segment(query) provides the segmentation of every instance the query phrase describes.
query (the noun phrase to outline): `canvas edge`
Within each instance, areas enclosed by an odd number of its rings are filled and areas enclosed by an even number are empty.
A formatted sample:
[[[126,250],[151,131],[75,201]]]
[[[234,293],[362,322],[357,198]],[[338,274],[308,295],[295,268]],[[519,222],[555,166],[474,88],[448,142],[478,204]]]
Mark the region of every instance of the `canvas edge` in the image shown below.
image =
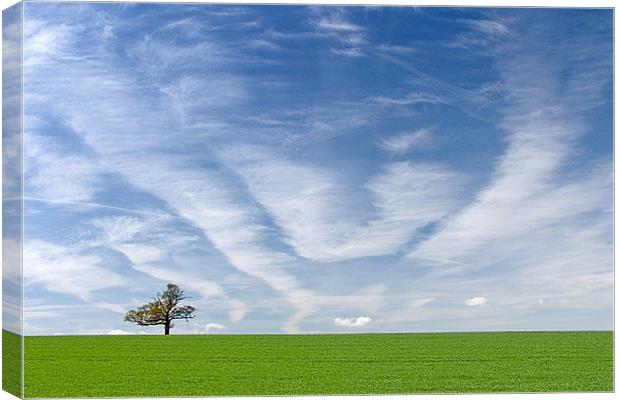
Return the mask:
[[[23,328],[23,254],[22,250],[23,240],[23,57],[23,6],[21,2],[3,10],[2,15],[2,178],[2,198],[3,202],[2,213],[2,301],[3,305],[2,318],[2,390],[20,398],[24,398],[24,351]]]

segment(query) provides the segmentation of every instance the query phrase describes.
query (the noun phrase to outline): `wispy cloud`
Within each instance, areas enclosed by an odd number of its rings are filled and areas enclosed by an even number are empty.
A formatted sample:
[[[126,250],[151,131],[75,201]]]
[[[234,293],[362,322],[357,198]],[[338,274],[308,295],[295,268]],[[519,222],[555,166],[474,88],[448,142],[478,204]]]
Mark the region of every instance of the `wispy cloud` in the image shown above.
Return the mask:
[[[311,19],[311,22],[317,29],[330,31],[357,32],[363,30],[360,26],[350,22],[346,20],[342,12],[339,12],[334,10],[330,10],[327,14]]]
[[[381,44],[376,46],[376,49],[380,51],[401,55],[407,55],[412,53],[415,52],[415,48],[410,46],[406,46],[391,44]]]
[[[81,154],[71,154],[62,150],[63,143],[55,142],[51,139],[42,138],[33,131],[29,131],[25,150],[27,182],[24,190],[27,195],[51,199],[56,202],[71,201],[77,202],[91,200],[100,188],[101,174],[105,171],[98,164],[96,159],[88,158]]]
[[[510,34],[510,30],[506,24],[499,20],[491,19],[475,19],[463,21],[469,29],[458,34],[451,42],[447,43],[448,47],[464,49],[469,51],[480,50],[487,50],[501,39]]]
[[[222,252],[230,264],[241,271],[266,282],[276,290],[284,292],[289,300],[300,307],[304,307],[303,303],[296,303],[294,292],[299,286],[297,280],[280,267],[294,258],[286,254],[270,249],[263,244],[265,227],[256,222],[258,215],[220,180],[217,173],[185,167],[174,155],[160,153],[159,157],[142,156],[145,145],[161,152],[168,146],[165,141],[160,141],[167,124],[158,124],[165,119],[165,115],[157,115],[158,107],[143,102],[127,77],[101,71],[98,65],[80,64],[72,69],[68,65],[66,70],[79,74],[90,71],[92,78],[101,81],[128,82],[123,85],[94,90],[95,81],[86,82],[75,94],[75,105],[61,113],[69,122],[76,132],[83,133],[84,142],[106,159],[108,167],[126,177],[131,184],[164,200],[183,217],[200,228],[218,250]],[[158,250],[144,245],[126,244],[118,237],[108,243],[112,247],[122,252],[126,251],[129,258],[138,261],[147,257],[151,262]],[[155,57],[192,57],[193,49],[179,49],[176,53],[165,51],[147,38],[146,43],[150,52],[156,50]],[[142,141],[129,146],[114,143],[115,132],[122,132],[129,128],[142,137]],[[133,266],[164,279],[182,279],[182,274],[143,264]],[[217,285],[187,277],[183,282],[203,293],[218,292]],[[235,320],[240,318],[240,303],[235,303]],[[142,116],[137,117],[135,107],[128,107],[130,103],[143,110]],[[91,112],[93,102],[99,103],[98,112]],[[51,92],[43,91],[44,87],[38,87],[39,93],[50,96]],[[145,67],[149,73],[155,74],[150,65]],[[148,55],[142,51],[138,55],[143,59]],[[172,187],[164,182],[177,182]],[[103,102],[110,107],[99,107]],[[94,121],[107,121],[103,125]]]
[[[251,39],[247,42],[249,46],[254,48],[273,51],[281,51],[285,50],[285,48],[271,41],[264,39]]]
[[[553,85],[558,59],[532,50],[525,37],[521,47],[513,46],[499,61],[505,80],[505,88],[511,100],[505,111],[501,127],[507,134],[505,152],[497,161],[490,181],[471,204],[447,220],[441,229],[409,254],[410,260],[436,266],[437,276],[474,274],[478,271],[509,276],[515,290],[499,289],[493,297],[501,297],[503,303],[515,308],[538,308],[538,297],[553,298],[556,305],[583,307],[594,304],[604,304],[610,295],[612,262],[611,221],[610,217],[612,184],[609,160],[603,159],[584,163],[577,174],[571,167],[571,159],[579,154],[578,143],[587,132],[581,115],[571,105],[579,94],[573,91],[574,80],[565,81],[566,93]],[[565,61],[580,56],[574,50],[562,49],[560,59]],[[515,61],[520,52],[528,54],[527,62]],[[524,296],[518,288],[528,287],[531,297]]]
[[[509,31],[508,27],[499,21],[495,20],[485,19],[481,19],[477,20],[471,20],[465,21],[473,28],[481,32],[491,35],[504,35],[510,32]]]
[[[400,134],[388,137],[380,141],[379,145],[387,151],[399,155],[405,154],[412,151],[421,149],[428,145],[431,140],[431,131],[425,128],[422,128],[415,131]]]
[[[412,300],[410,304],[412,308],[417,309],[425,306],[435,301],[435,298],[420,298],[418,299]]]
[[[364,29],[360,26],[352,22],[347,18],[345,9],[331,9],[326,12],[318,11],[319,15],[315,17],[311,17],[309,21],[317,33],[326,35],[330,39],[338,43],[339,47],[333,47],[329,50],[334,54],[354,58],[366,57],[366,55],[362,47],[368,43]]]
[[[40,19],[26,19],[24,26],[24,35],[27,39],[23,53],[24,57],[23,64],[27,67],[33,67],[42,63],[51,58],[58,60],[75,60],[78,56],[67,51],[73,42],[80,30],[78,26],[65,24],[49,24]]]
[[[355,58],[365,57],[367,55],[358,47],[352,47],[350,48],[334,48],[330,49],[331,52],[338,55]]]
[[[120,275],[104,267],[104,260],[97,256],[82,254],[70,248],[39,240],[26,240],[24,244],[24,264],[28,266],[24,270],[24,280],[26,285],[40,284],[50,291],[74,296],[84,301],[90,301],[93,291],[114,287],[125,286],[128,282]]]
[[[167,227],[171,219],[159,217],[139,218],[122,216],[93,219],[90,223],[101,231],[100,236],[90,245],[103,245],[122,253],[132,262],[134,269],[154,277],[165,282],[174,282],[189,290],[202,296],[202,301],[210,301],[214,298],[220,298],[228,310],[230,321],[239,322],[246,315],[248,308],[243,302],[228,295],[222,285],[211,280],[197,277],[201,275],[200,268],[189,269],[176,265],[172,268],[168,266],[160,266],[161,263],[171,263],[171,253],[196,241],[198,239]]]
[[[438,220],[456,204],[457,175],[441,166],[403,162],[390,164],[366,184],[368,199],[376,210],[375,214],[367,214],[353,199],[354,192],[346,187],[346,178],[322,168],[298,163],[254,148],[244,151],[228,151],[224,156],[243,178],[250,192],[273,217],[285,234],[286,242],[293,247],[298,255],[317,261],[334,261],[352,258],[374,256],[394,253],[409,241],[414,232],[430,222]]]
[[[508,116],[503,124],[509,133],[508,146],[505,155],[500,158],[491,184],[478,195],[478,199],[446,224],[446,228],[411,254],[413,256],[450,259],[458,261],[460,257],[476,252],[492,243],[497,246],[501,240],[518,237],[526,238],[532,230],[570,224],[581,215],[596,209],[604,210],[610,187],[609,178],[603,176],[560,181],[560,169],[566,164],[568,156],[574,149],[573,145],[581,133],[578,121],[571,121],[565,110],[558,110],[556,104],[550,109],[540,109],[535,96],[540,96],[540,86],[527,91],[524,83],[516,83],[514,90],[522,93],[521,106]],[[572,193],[568,197],[562,193]]]
[[[403,97],[393,97],[377,96],[370,99],[379,105],[384,106],[404,106],[429,103],[428,104],[446,103],[447,101],[442,97],[436,94],[428,93],[413,92]]]
[[[192,301],[214,321],[225,321],[227,332],[280,329],[289,332],[370,326],[373,330],[450,329],[527,326],[528,317],[541,323],[541,309],[605,310],[611,287],[611,166],[597,133],[582,113],[602,107],[609,84],[609,68],[595,40],[580,39],[545,54],[538,22],[524,29],[512,20],[483,18],[455,22],[463,31],[468,58],[432,52],[427,73],[412,44],[377,32],[375,23],[352,9],[298,9],[300,27],[292,28],[257,12],[214,7],[207,22],[199,15],[179,19],[172,13],[152,14],[161,24],[108,19],[105,12],[89,14],[86,7],[73,9],[97,20],[85,25],[82,18],[32,18],[25,38],[29,56],[24,73],[30,95],[25,101],[31,139],[27,163],[31,208],[49,207],[58,221],[81,240],[68,248],[62,238],[43,229],[33,234],[31,289],[81,298],[86,308],[114,315],[142,301],[142,296],[167,281],[177,282],[195,297]],[[444,152],[421,152],[443,128],[454,133]],[[350,77],[307,57],[315,53],[340,66],[358,62]],[[79,322],[77,309],[31,309],[42,318],[56,312]],[[483,310],[464,306],[464,301],[479,293],[492,300]],[[80,332],[108,332],[121,327],[102,322],[96,326],[74,326]],[[44,265],[55,265],[61,275],[78,270],[62,286]],[[208,331],[207,320],[177,328],[196,333]],[[144,284],[116,298],[135,276]],[[435,72],[436,57],[453,61]]]

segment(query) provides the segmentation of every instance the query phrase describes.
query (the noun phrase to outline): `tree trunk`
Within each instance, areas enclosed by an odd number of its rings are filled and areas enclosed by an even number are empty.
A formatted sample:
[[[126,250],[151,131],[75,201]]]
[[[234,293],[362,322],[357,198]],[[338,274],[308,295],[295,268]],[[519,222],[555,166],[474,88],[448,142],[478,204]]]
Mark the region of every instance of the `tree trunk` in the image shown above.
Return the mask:
[[[170,323],[168,322],[166,323],[165,324],[165,335],[169,335],[170,333]]]

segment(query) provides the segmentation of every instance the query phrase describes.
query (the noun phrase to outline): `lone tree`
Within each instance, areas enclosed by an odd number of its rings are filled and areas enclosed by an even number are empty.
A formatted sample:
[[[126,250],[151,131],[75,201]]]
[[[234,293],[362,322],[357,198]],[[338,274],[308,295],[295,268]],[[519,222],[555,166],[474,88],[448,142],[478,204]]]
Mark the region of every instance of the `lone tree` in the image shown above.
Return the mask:
[[[184,296],[184,292],[176,285],[168,282],[167,288],[162,294],[158,293],[152,302],[146,304],[141,306],[135,310],[129,310],[125,316],[125,321],[136,323],[141,326],[164,325],[164,331],[165,335],[169,335],[171,327],[174,327],[173,320],[185,319],[187,322],[194,317],[195,308],[191,306],[179,306],[180,301],[189,298]]]

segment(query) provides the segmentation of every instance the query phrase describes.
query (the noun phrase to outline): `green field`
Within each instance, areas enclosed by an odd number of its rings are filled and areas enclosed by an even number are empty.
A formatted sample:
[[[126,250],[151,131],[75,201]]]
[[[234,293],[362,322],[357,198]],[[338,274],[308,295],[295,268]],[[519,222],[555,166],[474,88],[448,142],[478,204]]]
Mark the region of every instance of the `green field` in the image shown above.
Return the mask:
[[[3,330],[2,343],[2,389],[19,397],[21,397],[21,350],[22,345],[20,336],[8,332]]]
[[[374,334],[344,335],[283,335],[123,336],[26,337],[26,366],[25,393],[27,397],[198,396],[219,395],[352,394],[479,392],[526,392],[613,391],[613,332],[507,332],[500,333]]]

